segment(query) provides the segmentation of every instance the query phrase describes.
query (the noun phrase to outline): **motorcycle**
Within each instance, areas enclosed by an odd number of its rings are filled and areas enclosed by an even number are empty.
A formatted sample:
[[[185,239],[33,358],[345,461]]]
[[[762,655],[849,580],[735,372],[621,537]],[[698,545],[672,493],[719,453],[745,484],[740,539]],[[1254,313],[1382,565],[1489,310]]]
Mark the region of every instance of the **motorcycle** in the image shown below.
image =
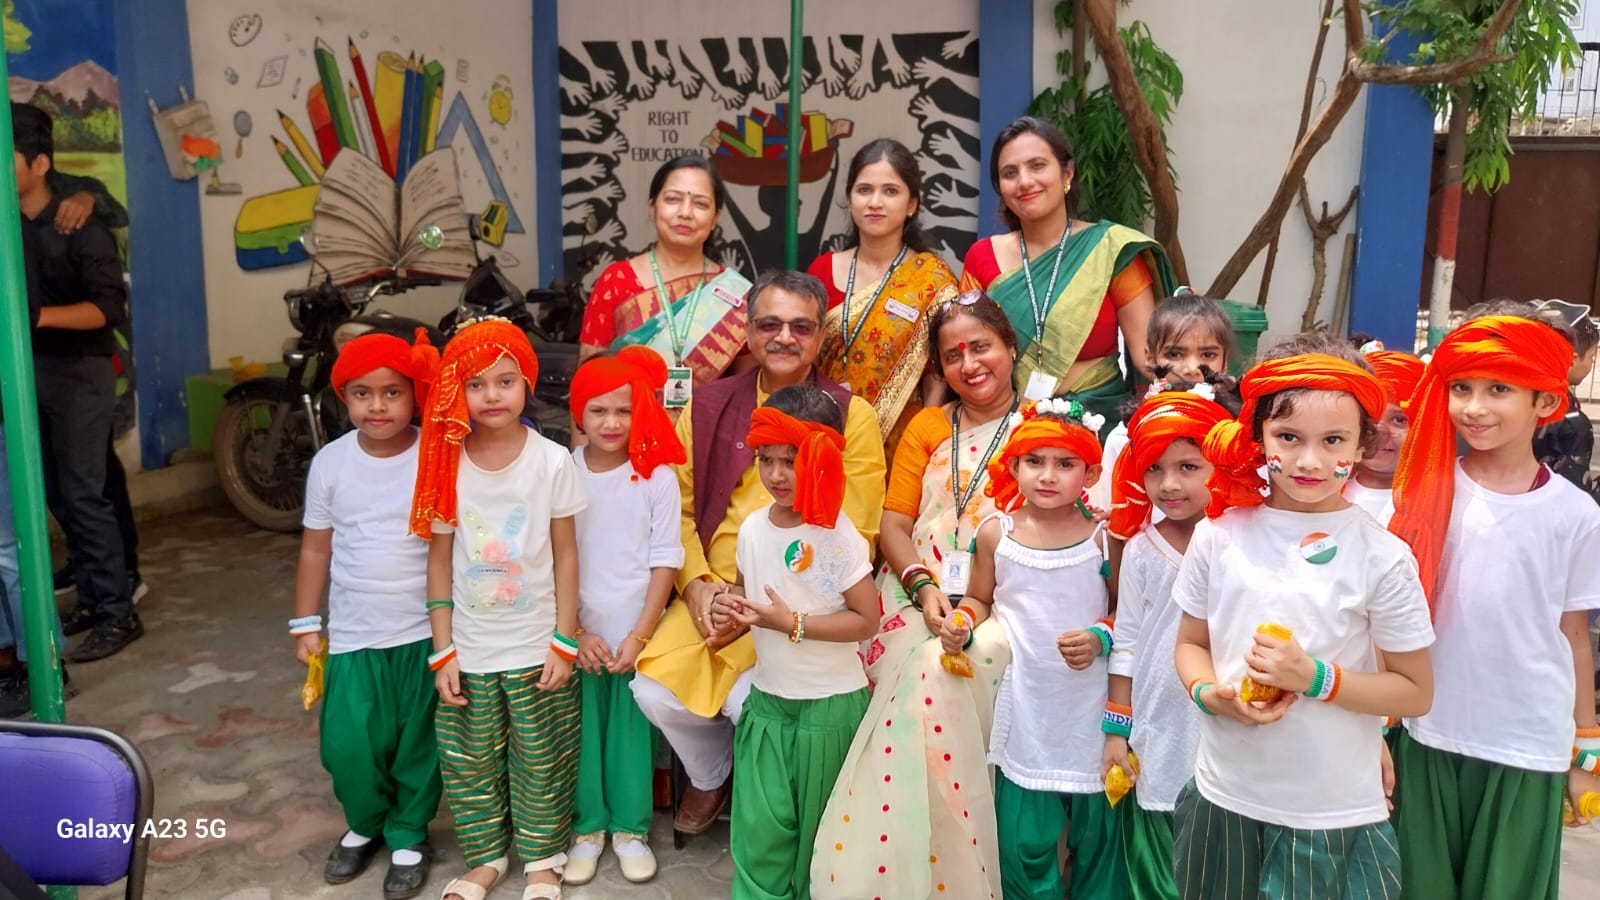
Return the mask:
[[[314,453],[352,427],[346,410],[330,385],[332,367],[341,348],[355,337],[372,331],[393,334],[411,343],[417,328],[424,328],[435,346],[443,346],[443,334],[422,322],[382,312],[366,313],[378,296],[399,294],[415,288],[442,284],[436,277],[384,278],[348,286],[338,286],[327,273],[320,282],[284,294],[289,319],[299,336],[286,340],[282,359],[288,370],[285,376],[266,375],[246,380],[228,390],[214,430],[213,452],[220,483],[231,505],[250,522],[269,531],[292,532],[302,525],[306,477]]]

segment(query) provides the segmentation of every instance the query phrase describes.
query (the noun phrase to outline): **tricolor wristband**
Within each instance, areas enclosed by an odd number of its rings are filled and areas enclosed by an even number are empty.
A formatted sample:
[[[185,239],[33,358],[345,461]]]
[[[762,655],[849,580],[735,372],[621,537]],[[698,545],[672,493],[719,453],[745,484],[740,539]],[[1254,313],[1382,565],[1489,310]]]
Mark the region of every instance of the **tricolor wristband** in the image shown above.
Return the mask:
[[[1126,738],[1130,736],[1133,722],[1132,707],[1108,701],[1102,718],[1101,727],[1102,732],[1108,735],[1116,735]]]
[[[1114,643],[1114,621],[1108,618],[1103,618],[1084,630],[1098,637],[1100,644],[1100,650],[1096,653],[1096,657],[1106,657],[1111,653]]]
[[[1213,685],[1214,682],[1201,679],[1197,679],[1190,683],[1189,694],[1192,700],[1197,707],[1208,716],[1216,716],[1219,714],[1209,709],[1201,700],[1200,696],[1204,689]]]
[[[550,645],[550,650],[563,660],[570,663],[576,661],[578,650],[578,643],[575,638],[567,637],[556,630],[553,635]]]
[[[289,632],[291,636],[299,636],[318,633],[321,629],[323,620],[321,615],[312,615],[304,617],[292,618],[288,621]]]
[[[428,658],[428,666],[430,670],[437,671],[449,662],[456,658],[456,650],[455,646],[452,642],[442,649],[432,654]]]
[[[1311,684],[1305,692],[1307,698],[1333,703],[1342,685],[1342,669],[1336,664],[1330,664],[1314,658],[1315,671]]]
[[[1590,773],[1600,775],[1600,728],[1577,728],[1573,752],[1573,766]]]

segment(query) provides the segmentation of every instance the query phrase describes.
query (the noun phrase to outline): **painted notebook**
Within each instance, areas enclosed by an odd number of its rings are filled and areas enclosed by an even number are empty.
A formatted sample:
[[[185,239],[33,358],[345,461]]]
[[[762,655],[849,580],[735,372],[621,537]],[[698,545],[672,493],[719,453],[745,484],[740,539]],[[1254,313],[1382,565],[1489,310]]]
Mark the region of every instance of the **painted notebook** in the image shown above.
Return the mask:
[[[312,226],[316,259],[328,268],[335,283],[344,284],[390,275],[465,279],[476,265],[467,216],[463,208],[454,150],[446,146],[415,162],[401,187],[375,161],[360,153],[339,153],[321,180]],[[437,226],[443,238],[436,248],[425,246],[421,232],[429,226]]]

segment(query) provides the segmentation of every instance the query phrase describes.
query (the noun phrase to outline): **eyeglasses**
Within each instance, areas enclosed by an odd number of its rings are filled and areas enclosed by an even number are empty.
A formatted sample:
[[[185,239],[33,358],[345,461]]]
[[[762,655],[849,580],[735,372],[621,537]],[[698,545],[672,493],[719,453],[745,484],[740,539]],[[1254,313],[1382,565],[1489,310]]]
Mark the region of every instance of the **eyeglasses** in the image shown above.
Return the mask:
[[[817,320],[807,319],[784,320],[774,316],[758,318],[751,324],[756,332],[765,338],[777,337],[786,327],[795,339],[805,340],[811,338],[816,332],[819,326]]]
[[[972,306],[983,300],[988,299],[986,294],[980,290],[971,290],[945,300],[938,306],[938,312],[942,315],[946,313],[952,305]]]

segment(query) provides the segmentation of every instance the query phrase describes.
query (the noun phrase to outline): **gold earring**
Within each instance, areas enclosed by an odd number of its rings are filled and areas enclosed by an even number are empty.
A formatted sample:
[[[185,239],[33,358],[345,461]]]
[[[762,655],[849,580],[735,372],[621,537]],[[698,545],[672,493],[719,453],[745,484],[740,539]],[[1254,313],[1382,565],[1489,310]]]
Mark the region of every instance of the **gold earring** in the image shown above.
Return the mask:
[[[1064,186],[1063,193],[1066,194],[1070,193],[1072,183],[1071,179],[1067,179]]]

